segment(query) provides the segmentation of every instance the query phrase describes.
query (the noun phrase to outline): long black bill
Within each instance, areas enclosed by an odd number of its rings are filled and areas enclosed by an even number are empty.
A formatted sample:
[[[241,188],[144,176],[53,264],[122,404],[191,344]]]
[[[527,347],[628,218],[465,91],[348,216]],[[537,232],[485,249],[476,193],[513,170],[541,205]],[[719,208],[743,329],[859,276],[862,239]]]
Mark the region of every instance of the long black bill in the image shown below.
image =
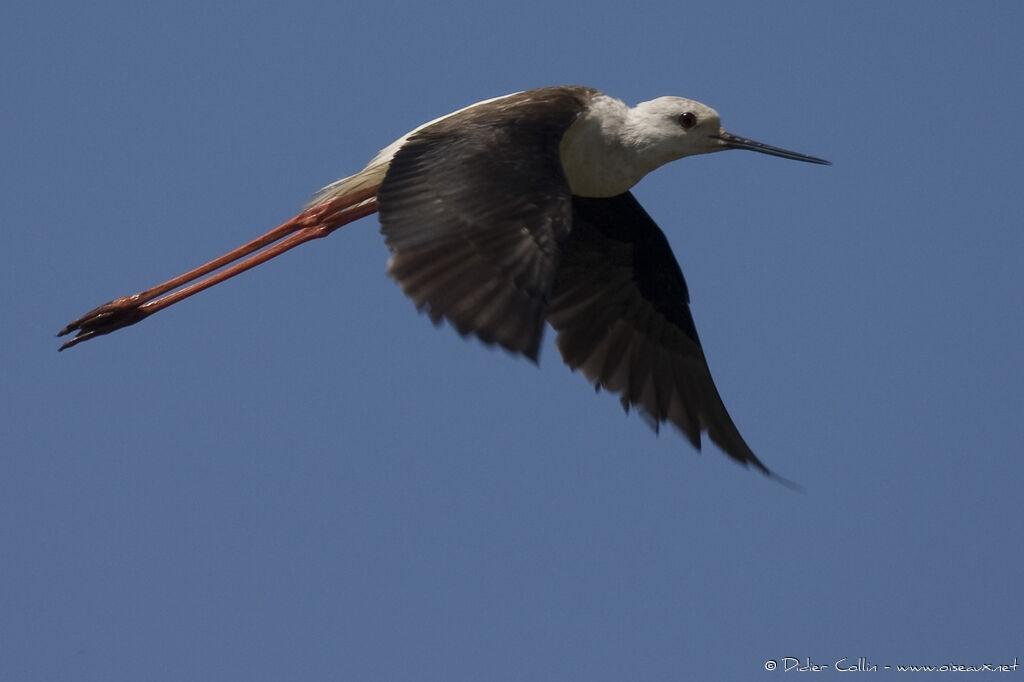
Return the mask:
[[[744,149],[793,160],[824,165],[831,165],[831,162],[823,159],[779,148],[745,138],[739,137],[725,131],[721,130],[718,135],[711,136],[722,141],[726,149]]]

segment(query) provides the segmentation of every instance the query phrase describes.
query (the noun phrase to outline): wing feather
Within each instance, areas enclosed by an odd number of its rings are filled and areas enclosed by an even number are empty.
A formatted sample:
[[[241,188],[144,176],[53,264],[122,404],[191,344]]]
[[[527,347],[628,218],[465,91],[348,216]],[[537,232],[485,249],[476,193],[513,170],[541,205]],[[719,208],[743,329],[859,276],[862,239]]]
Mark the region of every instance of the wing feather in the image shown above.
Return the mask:
[[[573,198],[573,230],[563,244],[563,254],[547,314],[549,322],[558,333],[557,344],[567,365],[580,371],[598,387],[620,395],[624,407],[637,409],[656,428],[665,421],[674,424],[699,450],[702,430],[732,458],[771,474],[746,444],[728,413],[711,376],[689,308],[689,296],[683,275],[662,232],[630,193],[606,199]]]
[[[544,327],[545,313],[560,260],[561,245],[571,229],[573,199],[558,156],[562,135],[584,108],[595,91],[577,87],[557,87],[519,93],[465,109],[414,132],[394,155],[378,194],[382,231],[393,254],[388,270],[410,298],[436,322],[446,318],[462,335],[470,334],[536,360]]]

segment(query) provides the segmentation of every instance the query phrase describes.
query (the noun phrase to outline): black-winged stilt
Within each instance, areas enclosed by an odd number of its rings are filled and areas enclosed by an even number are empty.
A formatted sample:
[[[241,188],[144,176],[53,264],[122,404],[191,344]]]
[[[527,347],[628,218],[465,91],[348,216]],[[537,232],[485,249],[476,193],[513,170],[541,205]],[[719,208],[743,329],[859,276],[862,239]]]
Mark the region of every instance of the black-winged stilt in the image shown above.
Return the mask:
[[[565,362],[600,387],[619,394],[625,408],[635,407],[655,426],[671,421],[699,449],[702,430],[733,459],[773,474],[752,452],[732,421],[712,380],[691,315],[686,282],[662,232],[628,190],[649,172],[675,159],[730,149],[744,149],[821,165],[829,162],[732,135],[721,128],[718,113],[697,101],[665,96],[632,107],[586,86],[559,86],[527,91],[483,101],[418,127],[381,151],[361,172],[326,186],[301,214],[258,239],[163,284],[100,306],[65,327],[59,335],[77,332],[60,350],[137,322],[155,312],[301,244],[379,210],[383,234],[393,254],[388,269],[407,295],[436,322],[447,320],[459,331],[536,361],[545,322],[552,324]]]

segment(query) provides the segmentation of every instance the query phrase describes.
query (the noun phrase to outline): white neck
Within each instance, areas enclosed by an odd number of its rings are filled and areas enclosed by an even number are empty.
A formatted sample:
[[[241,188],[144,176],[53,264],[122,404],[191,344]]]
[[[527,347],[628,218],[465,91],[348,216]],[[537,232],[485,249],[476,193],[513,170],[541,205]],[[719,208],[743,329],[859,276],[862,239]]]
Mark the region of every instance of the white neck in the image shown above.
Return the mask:
[[[649,172],[671,160],[654,153],[634,109],[628,107],[621,101],[601,94],[593,99],[587,111],[572,124],[563,136],[560,146],[560,159],[573,195],[588,197],[612,197],[626,192]]]

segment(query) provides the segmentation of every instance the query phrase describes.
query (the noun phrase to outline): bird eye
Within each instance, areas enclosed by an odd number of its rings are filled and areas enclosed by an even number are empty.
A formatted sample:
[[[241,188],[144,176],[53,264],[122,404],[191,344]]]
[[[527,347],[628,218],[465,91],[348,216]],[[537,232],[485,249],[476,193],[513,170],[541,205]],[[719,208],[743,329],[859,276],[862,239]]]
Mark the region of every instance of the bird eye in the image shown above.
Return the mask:
[[[691,112],[686,112],[679,115],[677,120],[683,129],[688,130],[694,127],[697,123],[697,116]]]

